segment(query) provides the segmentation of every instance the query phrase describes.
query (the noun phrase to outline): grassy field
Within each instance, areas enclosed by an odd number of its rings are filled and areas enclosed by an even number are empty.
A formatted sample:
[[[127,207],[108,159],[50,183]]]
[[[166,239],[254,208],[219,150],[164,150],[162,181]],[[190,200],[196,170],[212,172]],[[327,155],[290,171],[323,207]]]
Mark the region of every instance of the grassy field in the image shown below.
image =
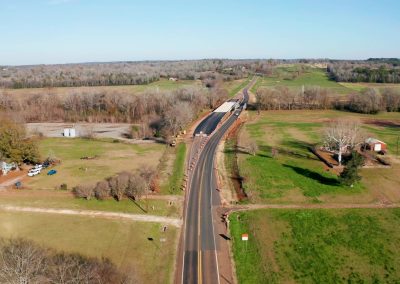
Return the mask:
[[[328,170],[306,147],[321,143],[324,125],[332,118],[343,117],[356,118],[363,122],[364,131],[372,136],[387,142],[389,149],[389,153],[395,154],[400,118],[400,113],[384,113],[377,115],[364,115],[335,111],[263,111],[259,117],[255,112],[250,112],[250,120],[241,131],[239,138],[239,150],[238,159],[240,175],[244,177],[244,186],[249,196],[251,202],[278,202],[282,203],[293,202],[316,202],[329,201],[352,202],[373,202],[379,199],[379,194],[384,194],[390,200],[394,202],[400,201],[400,194],[397,190],[400,186],[400,181],[398,177],[400,167],[398,163],[393,163],[392,169],[363,169],[361,172],[364,177],[362,183],[352,188],[341,186],[338,182],[336,173]],[[252,140],[257,142],[259,149],[258,154],[254,156],[247,154],[247,144]],[[278,153],[277,157],[272,157],[272,148],[277,149]],[[377,183],[381,185],[379,193],[376,187]]]
[[[186,149],[186,143],[181,143],[176,146],[175,151],[175,158],[172,167],[172,171],[169,175],[165,183],[161,187],[161,193],[166,194],[182,194],[181,186],[183,181],[185,167]]]
[[[400,209],[348,209],[346,210],[265,210],[235,213],[230,216],[230,228],[237,275],[239,283],[396,283],[400,277],[400,249],[397,245],[400,241]],[[245,243],[241,238],[242,233],[249,233],[249,241]]]
[[[250,82],[251,78],[249,77],[245,79],[243,79],[230,81],[224,82],[224,88],[228,91],[229,95],[229,97],[233,97],[234,96]]]
[[[76,216],[68,216],[44,214],[31,214],[15,212],[10,213],[0,211],[0,237],[20,237],[32,240],[44,246],[51,247],[59,251],[73,252],[92,257],[107,257],[123,271],[134,276],[137,283],[171,283],[176,249],[177,229],[169,226],[166,232],[162,232],[162,224],[156,224],[113,220]],[[153,237],[153,242],[147,239]]]
[[[38,88],[16,89],[10,89],[4,90],[9,94],[13,95],[22,96],[38,94],[49,94],[66,95],[66,94],[99,92],[110,93],[124,93],[133,95],[142,93],[146,91],[170,91],[178,89],[183,87],[194,86],[201,86],[201,81],[197,80],[181,80],[176,82],[163,79],[162,80],[145,85],[134,85],[112,86],[79,87],[69,87],[47,88]]]
[[[277,72],[274,73],[274,75],[260,78],[251,90],[254,93],[256,93],[257,89],[261,87],[267,87],[286,86],[294,90],[299,90],[303,87],[312,86],[319,86],[323,88],[329,89],[333,94],[347,94],[354,93],[353,89],[338,83],[329,79],[325,70],[317,68],[312,68],[308,67],[299,76],[293,79],[286,78],[287,74],[290,74],[297,71],[292,69],[294,67],[277,67]]]
[[[365,89],[370,88],[371,88],[375,89],[379,91],[385,88],[396,89],[400,90],[400,84],[379,83],[378,83],[347,83],[343,82],[339,84],[347,88],[351,89],[355,91],[360,92]]]
[[[26,180],[29,187],[35,189],[53,189],[59,186],[63,183],[67,184],[69,188],[82,183],[94,183],[122,171],[133,171],[138,169],[143,165],[156,167],[164,150],[164,146],[160,144],[143,144],[139,145],[120,143],[114,143],[110,140],[100,140],[53,138],[39,139],[39,149],[42,157],[54,156],[61,160],[61,164],[56,166],[57,174],[53,176],[47,176],[45,171],[39,175]],[[97,158],[92,160],[81,160],[85,156],[97,156]]]
[[[139,214],[143,214],[160,215],[172,217],[180,217],[181,213],[181,204],[175,203],[171,206],[167,200],[145,199],[134,202],[128,199],[124,199],[118,202],[113,199],[101,200],[92,199],[88,200],[74,198],[70,192],[55,190],[15,190],[0,192],[0,205],[9,205],[27,207],[36,207],[61,209],[92,210],[116,212]]]

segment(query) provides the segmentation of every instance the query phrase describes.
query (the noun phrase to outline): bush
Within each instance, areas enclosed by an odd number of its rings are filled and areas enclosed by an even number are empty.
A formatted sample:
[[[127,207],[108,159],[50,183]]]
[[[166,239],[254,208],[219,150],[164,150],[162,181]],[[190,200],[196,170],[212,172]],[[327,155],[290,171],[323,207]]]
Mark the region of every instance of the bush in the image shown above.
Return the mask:
[[[75,187],[74,187],[72,191],[75,196],[81,198],[85,198],[86,200],[90,200],[94,195],[94,190],[93,186],[89,185],[79,185]]]
[[[64,183],[60,185],[60,190],[67,190],[68,188],[67,189],[67,185],[68,184]]]
[[[111,192],[109,185],[110,184],[106,181],[101,181],[97,183],[94,189],[94,194],[97,199],[102,200],[110,196]]]

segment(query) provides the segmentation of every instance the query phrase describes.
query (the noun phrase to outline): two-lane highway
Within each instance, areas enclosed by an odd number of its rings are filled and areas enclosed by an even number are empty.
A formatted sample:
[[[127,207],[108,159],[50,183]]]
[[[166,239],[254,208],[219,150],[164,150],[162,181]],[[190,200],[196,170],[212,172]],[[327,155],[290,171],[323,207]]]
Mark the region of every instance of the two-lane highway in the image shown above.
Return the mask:
[[[183,238],[184,242],[183,246],[183,260],[182,283],[220,283],[217,254],[218,244],[214,230],[214,217],[213,219],[214,208],[220,205],[220,198],[217,189],[214,167],[214,160],[216,149],[222,137],[239,116],[231,115],[217,130],[216,128],[221,119],[207,118],[201,124],[201,129],[212,129],[213,132],[203,149],[193,170],[190,181],[188,201],[186,209],[185,225]],[[243,104],[248,102],[248,98],[247,89],[243,89],[243,102],[238,110],[234,111],[240,113],[243,108]]]

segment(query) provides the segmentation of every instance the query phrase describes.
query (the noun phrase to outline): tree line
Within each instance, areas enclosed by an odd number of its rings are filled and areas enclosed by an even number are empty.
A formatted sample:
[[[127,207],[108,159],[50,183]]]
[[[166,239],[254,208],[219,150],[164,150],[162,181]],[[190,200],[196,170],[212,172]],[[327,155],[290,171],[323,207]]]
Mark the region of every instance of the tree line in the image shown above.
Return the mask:
[[[136,173],[122,172],[114,176],[98,182],[94,185],[85,184],[83,185],[79,185],[73,188],[72,192],[76,197],[88,200],[95,198],[99,200],[103,200],[111,197],[118,201],[119,201],[125,197],[134,200],[139,200],[141,196],[154,187],[154,180],[156,173],[155,169],[144,166]]]
[[[163,78],[173,77],[183,80],[187,79],[189,80],[200,79],[210,76],[210,73],[216,72],[223,75],[225,79],[238,79],[247,76],[247,69],[252,61],[240,60],[192,60],[188,61],[158,61],[94,63],[70,64],[48,65],[16,66],[4,66],[0,68],[0,87],[9,88],[28,88],[61,87],[96,86],[137,85],[148,84]],[[230,72],[222,72],[228,70]]]
[[[400,83],[400,67],[397,61],[370,60],[368,61],[358,61],[354,62],[344,61],[335,62],[328,65],[327,70],[331,79],[340,82],[358,82],[381,83]]]
[[[400,91],[392,88],[386,88],[380,91],[370,88],[364,90],[359,94],[354,94],[347,97],[334,97],[330,95],[329,90],[318,87],[306,87],[302,90],[292,90],[284,86],[279,86],[274,88],[259,88],[256,93],[256,102],[255,106],[257,110],[287,110],[310,109],[333,109],[346,110],[354,112],[370,114],[375,114],[381,111],[395,112],[400,110]]]
[[[12,239],[8,240],[2,239],[0,242],[0,283],[41,283],[45,284],[58,283],[85,283],[89,284],[124,283],[134,283],[134,280],[120,272],[110,260],[104,258],[100,260],[98,259],[85,257],[79,254],[59,253],[52,249],[42,247],[30,241],[19,239]]]
[[[125,91],[117,91],[109,92],[98,90],[90,92],[79,92],[67,94],[55,94],[51,91],[22,96],[12,95],[6,91],[0,92],[0,112],[10,117],[16,118],[25,122],[52,122],[56,121],[71,122],[106,122],[139,123],[143,126],[139,134],[143,137],[155,135],[163,136],[174,135],[197,115],[203,108],[214,108],[228,97],[228,92],[222,88],[222,79],[209,79],[207,87],[194,86],[181,88],[174,91],[164,91],[150,90],[138,95],[133,95]]]

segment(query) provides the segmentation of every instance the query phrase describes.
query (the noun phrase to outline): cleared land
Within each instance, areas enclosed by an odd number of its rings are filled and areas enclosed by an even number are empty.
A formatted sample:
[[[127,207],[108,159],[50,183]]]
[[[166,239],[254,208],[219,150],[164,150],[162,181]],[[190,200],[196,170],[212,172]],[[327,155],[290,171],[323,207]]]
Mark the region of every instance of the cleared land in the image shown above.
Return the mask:
[[[301,210],[281,210],[277,209],[235,213],[230,216],[230,227],[233,240],[233,250],[238,280],[239,283],[396,283],[400,277],[400,249],[398,245],[400,238],[400,209],[394,209]],[[249,241],[245,242],[241,240],[241,233],[249,233]]]
[[[171,283],[176,248],[177,230],[170,225],[164,233],[161,224],[156,224],[115,220],[108,220],[77,216],[68,216],[39,213],[34,214],[30,213],[8,212],[0,211],[0,237],[20,237],[32,240],[44,246],[52,247],[60,251],[74,252],[97,258],[106,257],[116,264],[120,269],[136,278],[138,283]]]
[[[250,121],[243,127],[239,137],[238,162],[240,176],[244,177],[244,187],[251,203],[291,203],[327,202],[368,203],[385,201],[400,202],[400,181],[398,177],[400,173],[399,160],[394,156],[396,147],[400,124],[400,113],[384,113],[377,115],[364,115],[335,111],[263,111],[259,117],[255,112],[250,112]],[[320,142],[324,126],[329,120],[338,117],[345,117],[361,120],[364,130],[372,136],[384,141],[387,143],[392,162],[392,168],[386,169],[362,169],[361,173],[363,177],[362,183],[352,188],[342,186],[338,183],[337,174],[325,167],[323,163],[306,148]],[[248,154],[248,146],[251,141],[256,141],[259,147],[259,152],[255,156]],[[278,156],[272,157],[272,149],[278,150]],[[226,153],[233,153],[227,142]]]
[[[142,93],[146,91],[170,91],[178,89],[184,87],[188,87],[196,85],[200,86],[202,81],[196,80],[183,80],[173,81],[165,80],[161,80],[145,85],[134,85],[112,86],[81,87],[68,87],[46,88],[38,88],[16,89],[3,89],[2,91],[12,95],[22,96],[39,94],[60,95],[76,94],[89,93],[115,93],[138,94]]]
[[[122,171],[135,171],[144,165],[156,168],[164,150],[165,146],[160,144],[144,144],[136,145],[121,143],[115,143],[111,140],[93,140],[76,138],[72,139],[64,138],[48,138],[39,140],[39,149],[43,158],[49,157],[55,157],[61,160],[61,164],[54,167],[57,171],[57,175],[47,177],[45,169],[40,175],[26,179],[29,188],[38,189],[54,189],[64,183],[70,188],[82,183],[94,183],[111,176]],[[94,159],[88,160],[82,160],[81,157],[94,157]]]

